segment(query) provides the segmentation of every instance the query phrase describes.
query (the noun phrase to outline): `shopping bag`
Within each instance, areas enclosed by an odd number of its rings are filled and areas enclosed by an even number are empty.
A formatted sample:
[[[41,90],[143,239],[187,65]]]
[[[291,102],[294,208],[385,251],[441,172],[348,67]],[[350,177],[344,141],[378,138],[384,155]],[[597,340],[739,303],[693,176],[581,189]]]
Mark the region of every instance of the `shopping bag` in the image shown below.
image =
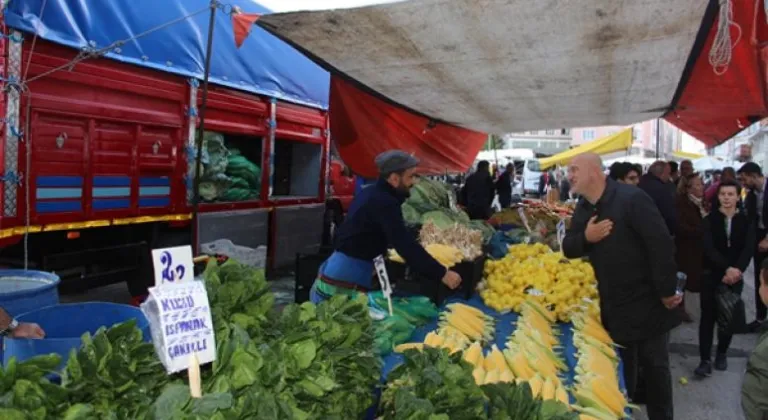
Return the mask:
[[[746,322],[745,307],[740,293],[731,286],[724,284],[718,284],[715,295],[717,311],[717,323],[719,332],[725,334],[733,334],[741,332],[745,328]]]

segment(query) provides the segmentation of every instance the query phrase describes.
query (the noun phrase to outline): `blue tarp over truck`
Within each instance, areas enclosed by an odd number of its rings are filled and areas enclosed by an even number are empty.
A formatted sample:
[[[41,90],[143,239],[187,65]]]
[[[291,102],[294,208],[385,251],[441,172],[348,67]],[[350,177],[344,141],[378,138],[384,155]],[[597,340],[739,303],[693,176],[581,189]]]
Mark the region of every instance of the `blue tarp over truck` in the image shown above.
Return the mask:
[[[101,49],[121,40],[130,40],[106,53],[107,58],[167,72],[202,79],[205,59],[210,0],[11,0],[4,13],[6,25],[49,41],[79,49]],[[210,77],[212,83],[322,109],[328,109],[330,75],[295,49],[255,25],[250,35],[238,50],[235,45],[230,13],[234,5],[245,13],[267,14],[271,12],[258,3],[247,0],[231,0],[217,12]],[[159,29],[146,35],[138,36],[155,28]]]

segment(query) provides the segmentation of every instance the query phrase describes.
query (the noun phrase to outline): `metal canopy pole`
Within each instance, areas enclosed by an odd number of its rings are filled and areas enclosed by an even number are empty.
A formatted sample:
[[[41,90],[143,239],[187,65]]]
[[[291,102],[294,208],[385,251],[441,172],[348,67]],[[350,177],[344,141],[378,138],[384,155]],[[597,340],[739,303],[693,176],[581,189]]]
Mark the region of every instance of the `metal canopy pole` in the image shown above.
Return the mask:
[[[661,119],[657,118],[656,123],[656,145],[655,156],[657,160],[659,159],[660,155],[660,120]]]
[[[210,5],[210,12],[207,44],[205,56],[205,60],[202,95],[202,100],[199,112],[200,123],[197,132],[197,138],[195,162],[196,168],[193,184],[194,188],[193,195],[192,222],[192,240],[194,255],[197,255],[199,251],[197,232],[199,223],[200,181],[200,174],[202,170],[202,154],[205,125],[205,120],[208,92],[208,87],[212,54],[212,45],[214,32],[216,12],[218,5],[217,0],[211,0]]]

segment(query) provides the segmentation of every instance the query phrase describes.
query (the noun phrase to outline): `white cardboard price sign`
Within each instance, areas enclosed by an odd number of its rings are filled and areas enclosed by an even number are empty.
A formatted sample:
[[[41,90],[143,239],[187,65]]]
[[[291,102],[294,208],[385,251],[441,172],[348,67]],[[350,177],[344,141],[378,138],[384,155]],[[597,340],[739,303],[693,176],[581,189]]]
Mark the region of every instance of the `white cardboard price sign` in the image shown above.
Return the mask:
[[[195,355],[201,364],[211,363],[216,357],[216,346],[210,308],[205,283],[198,281],[192,281],[184,283],[167,283],[149,289],[150,294],[146,302],[140,306],[149,321],[154,346],[159,357],[169,374],[187,369],[190,364],[191,356]]]
[[[153,262],[155,281],[155,286],[167,284],[190,282],[194,279],[194,266],[192,254],[192,250],[190,246],[179,246],[179,247],[156,249],[152,251]]]
[[[390,316],[393,315],[393,310],[391,298],[392,293],[392,289],[390,281],[388,275],[384,258],[380,255],[374,259],[374,265],[376,273],[380,283],[382,294],[387,298],[389,309]]]

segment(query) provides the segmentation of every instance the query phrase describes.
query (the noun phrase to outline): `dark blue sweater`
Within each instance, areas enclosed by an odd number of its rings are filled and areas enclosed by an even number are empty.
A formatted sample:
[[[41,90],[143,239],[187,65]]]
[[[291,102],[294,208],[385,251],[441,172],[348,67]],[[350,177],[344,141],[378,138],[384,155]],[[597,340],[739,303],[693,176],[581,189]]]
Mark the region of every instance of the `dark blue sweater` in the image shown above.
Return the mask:
[[[401,211],[401,205],[406,198],[385,181],[380,181],[363,189],[355,197],[351,204],[346,218],[336,233],[336,251],[341,252],[350,257],[370,261],[380,255],[385,255],[389,247],[394,248],[406,261],[410,267],[431,280],[440,281],[446,272],[445,268],[427,253],[406,228]]]

